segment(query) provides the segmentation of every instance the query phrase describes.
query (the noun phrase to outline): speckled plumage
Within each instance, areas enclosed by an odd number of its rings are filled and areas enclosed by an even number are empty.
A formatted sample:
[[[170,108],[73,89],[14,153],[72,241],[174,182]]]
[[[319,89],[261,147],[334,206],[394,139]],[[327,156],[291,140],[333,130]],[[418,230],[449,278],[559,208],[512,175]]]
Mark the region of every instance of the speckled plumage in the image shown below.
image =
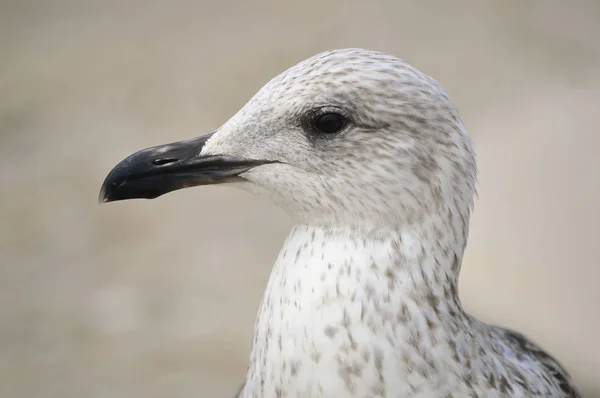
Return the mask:
[[[477,321],[463,310],[457,289],[476,181],[476,163],[471,141],[458,115],[438,82],[393,56],[358,48],[325,52],[303,61],[273,79],[211,137],[202,150],[202,155],[224,155],[276,161],[245,172],[242,188],[269,196],[289,213],[296,223],[276,260],[258,315],[246,381],[237,395],[241,398],[462,397],[580,397],[569,376],[555,360],[521,335]],[[307,115],[322,108],[344,114],[351,122],[342,132],[329,136],[318,135],[307,126]]]

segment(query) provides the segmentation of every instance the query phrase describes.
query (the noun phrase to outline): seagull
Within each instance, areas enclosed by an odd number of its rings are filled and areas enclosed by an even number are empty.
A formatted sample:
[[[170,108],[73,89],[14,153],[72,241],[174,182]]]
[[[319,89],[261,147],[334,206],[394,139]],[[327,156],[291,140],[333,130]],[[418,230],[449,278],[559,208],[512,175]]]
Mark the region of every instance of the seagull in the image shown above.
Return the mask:
[[[308,58],[272,79],[238,112],[213,133],[196,138],[141,150],[121,161],[107,176],[100,191],[100,203],[139,198],[152,199],[172,191],[200,185],[226,183],[269,197],[295,221],[273,267],[257,316],[247,374],[237,398],[472,397],[549,397],[576,398],[581,396],[568,373],[556,360],[522,334],[480,321],[464,311],[458,292],[458,278],[465,249],[476,186],[476,156],[467,130],[439,82],[390,54],[354,48],[327,51]]]

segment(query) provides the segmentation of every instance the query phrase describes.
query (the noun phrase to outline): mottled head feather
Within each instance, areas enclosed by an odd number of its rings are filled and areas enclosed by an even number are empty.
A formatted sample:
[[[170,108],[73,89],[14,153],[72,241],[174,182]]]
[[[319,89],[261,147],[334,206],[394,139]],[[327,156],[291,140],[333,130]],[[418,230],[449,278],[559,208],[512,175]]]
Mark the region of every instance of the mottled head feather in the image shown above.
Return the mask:
[[[458,218],[467,221],[475,188],[476,171],[475,158],[470,139],[459,117],[439,83],[396,57],[382,53],[358,49],[345,49],[324,52],[299,63],[271,80],[235,115],[219,129],[202,151],[206,154],[224,154],[255,159],[266,159],[280,162],[256,168],[243,176],[250,182],[243,187],[255,192],[267,193],[299,222],[312,223],[378,225],[393,223],[414,223],[429,214],[455,212]],[[337,134],[324,136],[314,133],[307,122],[314,112],[332,111],[343,114],[350,122],[344,130]]]

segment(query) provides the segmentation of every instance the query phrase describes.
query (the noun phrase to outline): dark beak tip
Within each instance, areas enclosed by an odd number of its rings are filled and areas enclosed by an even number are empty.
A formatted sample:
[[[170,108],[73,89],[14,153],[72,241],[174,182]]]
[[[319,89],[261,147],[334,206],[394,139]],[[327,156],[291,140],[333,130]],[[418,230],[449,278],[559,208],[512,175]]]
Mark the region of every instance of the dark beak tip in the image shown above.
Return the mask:
[[[107,187],[106,183],[104,183],[101,188],[98,197],[98,203],[101,204],[107,203],[111,201],[109,193],[107,189]]]

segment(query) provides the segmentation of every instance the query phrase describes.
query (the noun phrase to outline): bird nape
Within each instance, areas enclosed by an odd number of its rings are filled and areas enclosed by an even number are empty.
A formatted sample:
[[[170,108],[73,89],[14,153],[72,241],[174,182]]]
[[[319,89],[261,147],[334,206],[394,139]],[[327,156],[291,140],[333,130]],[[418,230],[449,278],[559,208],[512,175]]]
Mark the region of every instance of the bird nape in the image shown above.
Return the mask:
[[[255,325],[253,344],[245,383],[237,395],[241,398],[344,397],[581,397],[568,374],[553,358],[519,334],[481,322],[465,312],[458,297],[458,282],[476,185],[476,162],[471,140],[459,116],[438,82],[394,56],[357,48],[323,52],[297,64],[268,82],[243,108],[211,135],[142,150],[121,161],[108,175],[100,192],[100,202],[139,198],[154,198],[172,191],[198,185],[228,183],[268,197],[288,212],[295,223],[273,267]]]

